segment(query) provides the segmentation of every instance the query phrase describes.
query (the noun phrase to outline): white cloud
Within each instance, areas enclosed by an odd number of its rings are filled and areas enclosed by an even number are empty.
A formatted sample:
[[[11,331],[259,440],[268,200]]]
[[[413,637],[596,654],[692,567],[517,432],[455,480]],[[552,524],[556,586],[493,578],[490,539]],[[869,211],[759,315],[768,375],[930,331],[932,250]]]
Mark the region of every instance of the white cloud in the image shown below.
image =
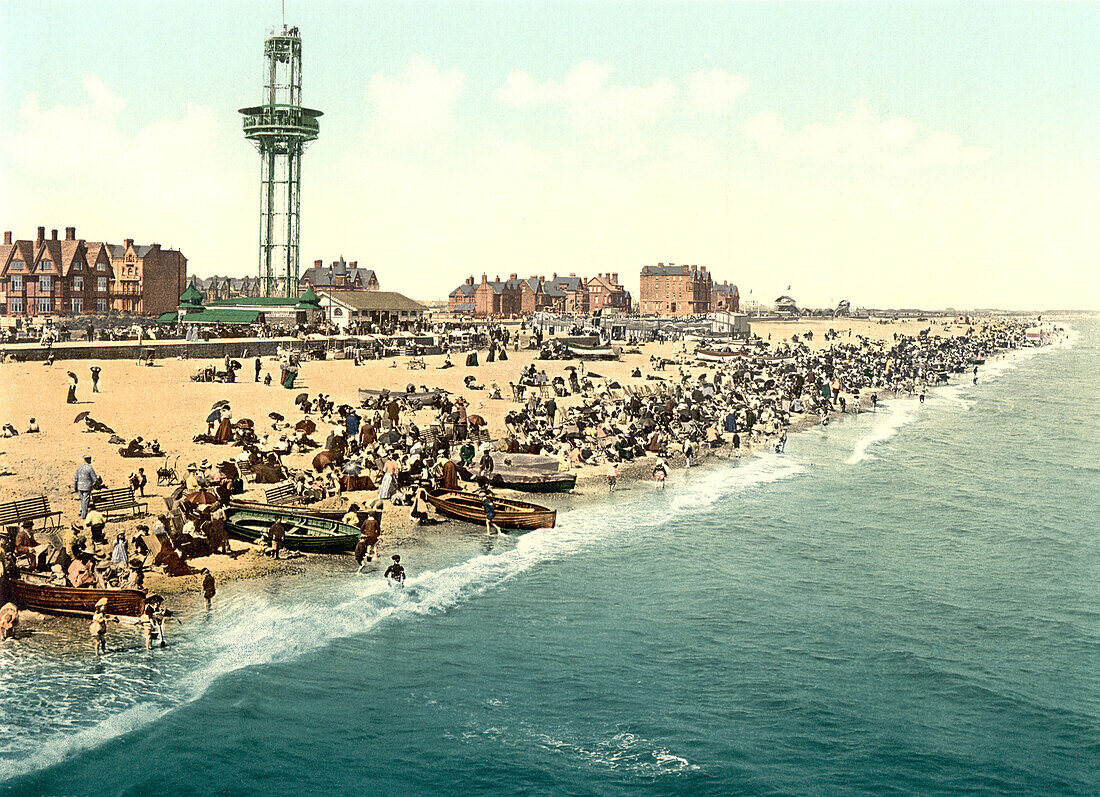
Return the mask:
[[[916,122],[900,117],[887,117],[871,110],[865,104],[857,103],[831,123],[813,123],[792,132],[777,115],[771,112],[760,113],[743,126],[744,135],[757,149],[780,160],[814,163],[833,163],[853,167],[868,167],[896,173],[908,173],[925,169],[975,165],[989,158],[992,153],[988,149],[963,144],[957,136],[946,132],[922,130]]]
[[[378,72],[370,78],[366,94],[368,102],[373,106],[375,127],[393,139],[413,138],[418,139],[446,134],[454,128],[454,111],[466,85],[465,73],[457,69],[445,71],[423,58],[414,58],[401,74],[392,77]]]
[[[610,82],[612,68],[593,62],[584,62],[571,68],[561,80],[538,81],[527,72],[517,70],[509,74],[505,84],[493,93],[499,103],[518,108],[549,106],[563,108],[572,121],[581,124],[591,124],[600,120],[623,124],[636,123],[659,116],[670,108],[676,95],[676,88],[671,80],[661,78],[647,85],[614,84]]]
[[[688,108],[695,111],[719,114],[728,112],[748,88],[748,80],[742,76],[720,69],[711,69],[694,73],[688,77],[686,88]]]

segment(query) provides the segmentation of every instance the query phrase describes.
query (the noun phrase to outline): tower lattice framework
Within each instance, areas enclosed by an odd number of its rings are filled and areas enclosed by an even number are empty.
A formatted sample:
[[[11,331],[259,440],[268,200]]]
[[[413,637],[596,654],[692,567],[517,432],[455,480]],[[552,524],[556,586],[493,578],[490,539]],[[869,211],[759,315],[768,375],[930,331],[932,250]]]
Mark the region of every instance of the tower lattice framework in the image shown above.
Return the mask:
[[[264,45],[265,67],[263,104],[241,109],[245,137],[254,143],[261,156],[261,206],[259,252],[259,273],[262,295],[293,297],[298,295],[301,162],[304,149],[319,136],[319,118],[323,112],[302,106],[302,46],[298,28],[284,29],[267,37]]]

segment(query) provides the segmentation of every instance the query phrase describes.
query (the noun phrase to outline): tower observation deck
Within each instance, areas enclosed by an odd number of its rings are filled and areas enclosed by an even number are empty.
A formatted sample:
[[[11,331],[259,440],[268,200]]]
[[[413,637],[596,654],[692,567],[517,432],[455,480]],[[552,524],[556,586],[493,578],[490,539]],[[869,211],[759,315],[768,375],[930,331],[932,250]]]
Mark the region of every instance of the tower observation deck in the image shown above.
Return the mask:
[[[261,155],[261,207],[259,253],[259,271],[262,295],[296,297],[298,292],[301,159],[307,145],[318,138],[320,111],[302,107],[302,47],[298,29],[284,26],[281,32],[270,35],[264,43],[265,69],[263,104],[240,109],[245,137],[254,143]]]

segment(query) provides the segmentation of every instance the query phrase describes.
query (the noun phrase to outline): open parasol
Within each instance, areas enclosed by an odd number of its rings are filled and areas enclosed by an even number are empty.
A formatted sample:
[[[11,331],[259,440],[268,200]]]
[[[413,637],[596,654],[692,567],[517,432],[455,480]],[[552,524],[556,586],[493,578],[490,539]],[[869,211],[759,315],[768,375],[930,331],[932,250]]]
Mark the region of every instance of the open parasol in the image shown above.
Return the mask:
[[[237,428],[250,429],[254,429],[254,423],[251,419],[247,418],[241,418],[235,424]]]
[[[205,490],[200,490],[184,496],[182,500],[187,503],[194,505],[211,505],[218,502],[218,497],[212,492]]]
[[[300,405],[309,401],[309,394],[304,392],[296,397],[294,401],[295,405]]]
[[[311,434],[317,429],[315,422],[309,419],[303,419],[295,424],[295,431],[300,431],[306,434]]]
[[[89,417],[90,413],[89,411],[83,411],[78,413],[73,422],[74,424],[84,420]]]
[[[467,420],[468,424],[472,426],[479,427],[487,425],[486,420],[481,416],[477,414],[467,416]]]
[[[398,432],[392,430],[383,433],[378,439],[382,443],[388,445],[395,445],[401,441],[401,436]]]
[[[228,406],[230,402],[225,399],[221,399],[214,403],[211,408],[212,410],[217,409],[223,406]]]
[[[318,472],[323,471],[326,466],[332,464],[337,460],[335,456],[330,450],[322,450],[315,455],[312,461],[313,468]]]

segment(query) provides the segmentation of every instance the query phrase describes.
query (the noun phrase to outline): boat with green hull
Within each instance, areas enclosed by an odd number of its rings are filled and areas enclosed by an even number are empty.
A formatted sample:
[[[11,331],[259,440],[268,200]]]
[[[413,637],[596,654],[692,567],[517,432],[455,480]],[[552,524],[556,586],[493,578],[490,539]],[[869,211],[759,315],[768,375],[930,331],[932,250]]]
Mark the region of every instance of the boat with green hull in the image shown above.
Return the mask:
[[[343,553],[354,549],[360,535],[356,527],[331,519],[298,514],[289,508],[286,512],[231,508],[227,513],[225,528],[229,536],[249,542],[256,542],[279,519],[285,530],[282,548],[311,553]]]

